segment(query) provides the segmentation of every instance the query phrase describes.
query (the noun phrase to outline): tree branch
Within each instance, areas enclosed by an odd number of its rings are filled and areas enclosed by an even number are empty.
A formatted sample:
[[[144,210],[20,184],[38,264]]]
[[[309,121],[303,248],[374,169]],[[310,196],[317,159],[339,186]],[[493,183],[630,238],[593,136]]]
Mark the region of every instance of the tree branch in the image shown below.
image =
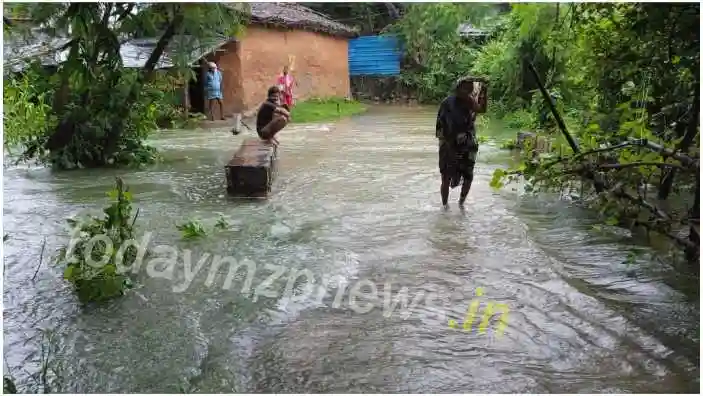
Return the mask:
[[[168,45],[184,21],[185,17],[183,10],[180,5],[175,5],[176,9],[175,16],[165,31],[160,38],[141,71],[136,81],[132,86],[126,101],[129,103],[133,103],[137,101],[145,83],[149,82],[153,78],[155,69],[158,62],[163,55]],[[105,138],[105,146],[104,155],[108,156],[112,154],[116,146],[123,129],[123,123],[116,123],[112,128],[110,132]],[[125,105],[119,119],[126,120],[131,108]]]
[[[696,81],[696,92],[693,103],[693,110],[684,136],[677,148],[678,151],[687,152],[690,146],[693,142],[698,132],[700,109],[700,90],[698,87],[699,83]],[[659,199],[666,199],[671,191],[676,173],[673,168],[670,172],[668,172],[661,182],[659,192]]]
[[[595,165],[596,168],[601,169],[613,169],[618,170],[635,167],[644,166],[653,166],[661,168],[665,168],[688,169],[678,164],[665,163],[657,162],[632,162],[634,163],[618,164],[605,164]]]
[[[143,81],[141,82],[149,81],[156,66],[165,51],[166,48],[176,33],[178,29],[184,20],[184,13],[180,11],[180,5],[179,10],[176,14],[173,20],[160,38],[142,70]]]
[[[127,7],[128,8],[124,9],[117,19],[118,23],[123,21],[127,16],[129,16],[136,5],[136,3],[126,3]],[[124,3],[118,3],[121,6],[126,4]]]
[[[545,169],[564,162],[577,160],[589,155],[613,151],[623,148],[635,146],[638,146],[646,148],[677,160],[683,164],[685,168],[698,167],[699,163],[698,159],[692,158],[687,155],[676,152],[659,144],[651,142],[646,139],[633,139],[622,143],[607,147],[578,153],[568,157],[561,157],[544,165]]]

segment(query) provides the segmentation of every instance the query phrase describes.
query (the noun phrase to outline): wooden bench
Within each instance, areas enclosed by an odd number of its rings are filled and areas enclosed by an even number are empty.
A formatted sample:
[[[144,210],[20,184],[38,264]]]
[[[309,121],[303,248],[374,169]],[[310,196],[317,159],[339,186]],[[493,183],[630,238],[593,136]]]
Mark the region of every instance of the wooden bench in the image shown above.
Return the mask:
[[[248,138],[243,141],[239,149],[225,167],[225,171],[227,184],[227,191],[229,195],[238,196],[264,198],[269,195],[275,171],[275,166],[277,158],[277,147],[273,144],[257,138]]]

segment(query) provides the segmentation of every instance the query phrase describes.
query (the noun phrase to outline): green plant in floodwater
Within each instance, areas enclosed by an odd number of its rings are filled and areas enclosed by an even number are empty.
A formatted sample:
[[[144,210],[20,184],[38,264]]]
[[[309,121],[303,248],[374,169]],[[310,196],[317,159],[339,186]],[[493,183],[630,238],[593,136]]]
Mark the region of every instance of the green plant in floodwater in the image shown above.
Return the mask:
[[[204,228],[199,222],[195,221],[190,221],[176,227],[181,232],[184,239],[193,239],[203,237],[207,234]]]
[[[631,249],[628,253],[625,259],[622,263],[629,267],[636,263],[638,257],[638,253],[635,249]]]
[[[517,148],[517,146],[515,140],[516,139],[507,139],[503,141],[500,146],[500,149],[507,150],[512,150]]]
[[[535,122],[534,117],[530,111],[526,110],[518,110],[507,114],[503,119],[507,127],[513,129],[520,129],[533,130],[535,126]]]
[[[23,370],[29,376],[20,382],[14,377],[7,364],[6,370],[3,376],[3,394],[15,394],[20,393],[24,394],[37,393],[58,393],[64,391],[63,381],[64,375],[64,367],[61,362],[62,347],[58,341],[55,331],[44,329],[41,336],[38,358],[33,363],[38,364],[39,370],[33,373],[29,373],[24,367]]]
[[[3,242],[7,241],[7,239],[8,241],[10,237],[9,234],[4,234],[3,238]]]
[[[119,269],[132,267],[137,255],[137,248],[132,246],[121,249],[134,235],[134,224],[138,214],[132,217],[131,196],[121,179],[117,177],[116,188],[108,194],[115,201],[103,210],[104,217],[91,217],[83,221],[68,219],[69,224],[74,230],[74,235],[70,244],[59,251],[58,263],[65,263],[64,278],[72,284],[80,301],[84,303],[104,301],[124,294],[125,290],[131,287],[131,280]],[[97,236],[102,236],[102,239],[93,239]]]
[[[220,217],[215,225],[215,229],[225,230],[226,229],[230,226],[229,225],[226,221],[223,216],[220,216]]]

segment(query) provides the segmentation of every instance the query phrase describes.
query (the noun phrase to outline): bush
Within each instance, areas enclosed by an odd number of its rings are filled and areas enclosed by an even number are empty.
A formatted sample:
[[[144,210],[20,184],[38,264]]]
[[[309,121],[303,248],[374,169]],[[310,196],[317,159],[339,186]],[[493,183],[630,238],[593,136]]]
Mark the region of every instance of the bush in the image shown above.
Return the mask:
[[[137,217],[131,218],[131,196],[121,179],[117,178],[116,188],[108,194],[115,200],[110,206],[104,209],[104,218],[91,217],[84,221],[69,219],[68,223],[74,230],[74,238],[68,246],[60,250],[58,262],[65,264],[64,278],[72,284],[78,296],[79,300],[83,303],[104,301],[124,294],[125,290],[131,287],[130,279],[120,269],[131,267],[136,260],[137,252],[135,247],[129,247],[124,252],[120,251],[125,242],[133,238],[134,234],[133,227]],[[112,246],[99,242],[93,244],[91,252],[87,250],[91,247],[89,243],[95,236],[106,236]]]

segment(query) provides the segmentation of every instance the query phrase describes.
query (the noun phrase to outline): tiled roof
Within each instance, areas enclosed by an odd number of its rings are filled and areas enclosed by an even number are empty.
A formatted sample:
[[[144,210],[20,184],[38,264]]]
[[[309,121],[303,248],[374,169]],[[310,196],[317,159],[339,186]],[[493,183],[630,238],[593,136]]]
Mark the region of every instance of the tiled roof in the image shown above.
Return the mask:
[[[338,36],[353,37],[357,35],[355,30],[307,7],[293,3],[247,3],[250,7],[250,17],[252,23],[310,30]],[[4,41],[4,52],[3,60],[6,72],[17,72],[26,68],[30,60],[38,60],[45,66],[56,65],[66,60],[68,49],[61,49],[69,42],[68,38],[51,37],[37,30],[31,37],[7,37]],[[174,66],[174,58],[177,53],[190,53],[188,62],[195,62],[203,56],[229,42],[232,38],[222,37],[206,43],[200,43],[188,36],[173,39],[166,52],[159,61],[157,68],[168,68]],[[125,67],[138,68],[143,66],[154,48],[159,38],[147,38],[130,40],[123,43],[120,50]],[[183,51],[184,46],[188,47]]]

